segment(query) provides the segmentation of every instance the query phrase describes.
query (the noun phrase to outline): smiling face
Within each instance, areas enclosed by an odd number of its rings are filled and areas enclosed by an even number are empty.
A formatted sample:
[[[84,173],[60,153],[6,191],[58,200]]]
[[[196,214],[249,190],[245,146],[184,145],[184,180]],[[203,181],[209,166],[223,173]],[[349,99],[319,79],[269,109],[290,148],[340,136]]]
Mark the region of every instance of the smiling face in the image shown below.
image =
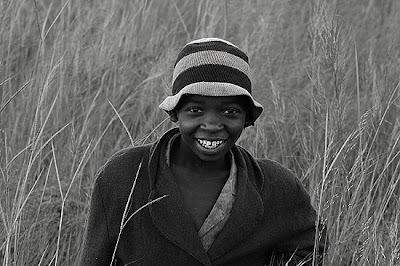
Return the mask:
[[[219,162],[223,161],[226,154],[234,145],[240,136],[245,126],[246,114],[246,101],[245,96],[222,96],[218,97],[214,96],[186,95],[180,101],[175,114],[171,115],[172,122],[179,122],[179,127],[181,135],[181,142],[177,151],[183,155],[181,158],[195,160],[199,159],[208,162]]]

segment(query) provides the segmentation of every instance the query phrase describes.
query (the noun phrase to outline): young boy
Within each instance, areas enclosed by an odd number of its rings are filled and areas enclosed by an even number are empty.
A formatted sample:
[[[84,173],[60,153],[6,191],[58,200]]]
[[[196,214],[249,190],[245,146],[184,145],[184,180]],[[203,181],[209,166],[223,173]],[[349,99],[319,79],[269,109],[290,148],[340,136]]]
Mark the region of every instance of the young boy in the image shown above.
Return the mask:
[[[123,150],[114,155],[100,170],[97,176],[92,196],[89,219],[82,252],[81,265],[172,265],[279,265],[283,262],[293,266],[302,261],[312,264],[313,253],[322,254],[324,249],[324,239],[319,241],[319,235],[324,236],[325,232],[316,229],[316,213],[311,205],[309,196],[297,178],[287,169],[274,161],[254,158],[244,149],[235,144],[245,127],[253,125],[264,109],[251,95],[250,69],[247,55],[232,43],[216,38],[207,38],[191,42],[184,46],[176,61],[173,76],[172,96],[167,97],[159,106],[168,113],[172,121],[178,123],[178,127],[167,132],[155,143]]]

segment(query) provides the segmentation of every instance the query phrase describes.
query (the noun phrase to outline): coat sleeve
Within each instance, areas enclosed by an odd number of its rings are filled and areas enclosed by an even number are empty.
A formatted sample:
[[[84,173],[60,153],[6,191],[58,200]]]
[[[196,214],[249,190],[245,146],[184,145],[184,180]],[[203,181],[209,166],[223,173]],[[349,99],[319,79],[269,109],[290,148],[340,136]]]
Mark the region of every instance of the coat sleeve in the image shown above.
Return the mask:
[[[104,204],[102,196],[102,185],[101,187],[102,175],[100,170],[95,182],[95,183],[91,198],[89,216],[84,237],[83,248],[81,254],[79,265],[86,266],[95,265],[99,266],[104,265],[110,265],[113,252],[113,246],[109,236],[109,230],[106,213],[104,208]]]
[[[325,245],[327,244],[326,229],[317,219],[316,211],[311,204],[309,195],[304,188],[298,179],[294,177],[295,184],[292,191],[293,199],[291,206],[291,215],[292,219],[288,222],[291,233],[290,237],[279,243],[274,253],[276,259],[285,265],[322,265],[323,255],[325,251]]]

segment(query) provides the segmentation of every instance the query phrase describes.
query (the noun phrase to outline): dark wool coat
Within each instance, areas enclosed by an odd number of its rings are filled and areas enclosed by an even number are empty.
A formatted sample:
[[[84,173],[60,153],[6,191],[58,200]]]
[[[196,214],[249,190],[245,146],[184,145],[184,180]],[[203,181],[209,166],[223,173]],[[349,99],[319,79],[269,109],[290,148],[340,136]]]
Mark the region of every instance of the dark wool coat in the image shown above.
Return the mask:
[[[204,250],[190,215],[185,211],[181,195],[170,170],[165,161],[165,149],[169,138],[178,133],[176,128],[166,134],[155,144],[125,149],[116,154],[99,170],[92,195],[89,219],[84,241],[80,265],[110,265],[112,258],[117,265],[270,265],[273,257],[294,263],[309,256],[314,251],[316,214],[310,203],[309,196],[297,178],[287,169],[274,161],[263,159],[254,159],[246,150],[236,145],[232,149],[237,165],[238,174],[236,197],[230,217],[208,252]],[[322,253],[325,244],[323,239],[317,246],[316,250]],[[165,197],[149,205],[144,205],[164,195]],[[319,234],[324,235],[323,229]]]

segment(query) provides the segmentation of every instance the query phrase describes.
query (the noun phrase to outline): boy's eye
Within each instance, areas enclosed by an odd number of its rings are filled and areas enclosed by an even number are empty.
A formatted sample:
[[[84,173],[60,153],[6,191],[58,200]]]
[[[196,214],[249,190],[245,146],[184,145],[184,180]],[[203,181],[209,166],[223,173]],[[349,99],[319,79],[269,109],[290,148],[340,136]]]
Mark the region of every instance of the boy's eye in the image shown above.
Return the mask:
[[[234,108],[229,108],[225,110],[224,109],[224,114],[229,114],[231,115],[239,113],[239,110]]]
[[[188,107],[186,110],[189,112],[194,113],[198,113],[202,112],[201,108],[197,107]]]

